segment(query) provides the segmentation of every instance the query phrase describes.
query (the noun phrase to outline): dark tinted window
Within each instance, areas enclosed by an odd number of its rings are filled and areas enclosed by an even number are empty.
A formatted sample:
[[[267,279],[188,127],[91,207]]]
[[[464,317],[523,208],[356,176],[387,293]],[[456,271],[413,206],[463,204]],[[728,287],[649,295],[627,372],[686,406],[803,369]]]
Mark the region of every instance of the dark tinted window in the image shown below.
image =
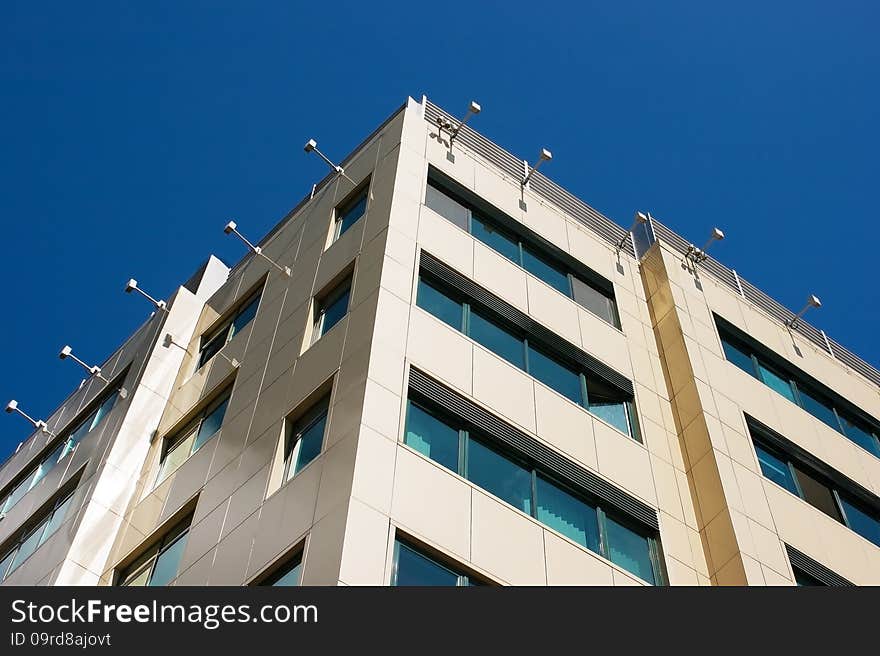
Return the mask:
[[[528,355],[528,363],[529,373],[549,387],[578,404],[582,404],[583,400],[581,385],[581,378],[579,374],[556,360],[530,345]]]
[[[452,471],[458,472],[459,444],[459,431],[423,408],[409,401],[405,439],[406,444]]]
[[[476,440],[471,439],[468,444],[467,465],[467,478],[479,486],[524,512],[531,514],[531,476],[530,471]]]
[[[474,237],[478,239],[494,250],[519,265],[520,261],[519,243],[517,239],[504,231],[497,228],[492,224],[479,217],[474,215],[471,222],[471,231]]]
[[[470,325],[469,336],[477,342],[517,367],[525,371],[525,348],[523,340],[477,312],[472,312],[470,316]]]
[[[463,330],[463,308],[462,304],[454,300],[424,280],[420,278],[418,286],[417,305],[457,330]]]

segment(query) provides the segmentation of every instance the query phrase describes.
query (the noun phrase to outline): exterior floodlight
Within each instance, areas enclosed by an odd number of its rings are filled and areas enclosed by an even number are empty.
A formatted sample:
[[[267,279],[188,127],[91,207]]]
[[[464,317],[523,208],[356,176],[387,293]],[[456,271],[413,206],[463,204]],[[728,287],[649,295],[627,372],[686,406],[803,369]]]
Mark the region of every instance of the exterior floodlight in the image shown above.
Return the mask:
[[[534,167],[529,168],[528,162],[524,162],[527,171],[520,184],[524,187],[527,186],[532,175],[540,166],[543,162],[552,160],[552,154],[547,148],[542,148],[540,153],[539,158]]]
[[[224,228],[224,234],[233,234],[239,238],[251,251],[267,260],[271,265],[280,271],[285,275],[289,277],[291,276],[291,271],[290,267],[282,267],[263,253],[261,248],[253,244],[237,230],[237,224],[233,221],[229,221]]]
[[[90,366],[73,354],[72,349],[69,345],[65,345],[59,353],[59,358],[63,360],[70,358],[91,374],[109,383],[109,381],[101,375],[101,368],[97,366]]]
[[[725,237],[724,232],[715,226],[710,237],[702,249],[697,248],[692,244],[689,245],[686,253],[686,257],[690,258],[696,263],[702,262],[708,258],[707,250],[714,241],[722,241]]]
[[[333,171],[355,184],[346,174],[342,166],[334,164],[331,160],[318,149],[316,140],[312,139],[309,139],[304,146],[304,151],[307,153],[315,152]]]
[[[810,295],[805,306],[795,316],[792,320],[785,321],[790,328],[795,328],[799,321],[808,310],[813,307],[818,308],[822,306],[820,299],[814,295]]]
[[[167,306],[165,301],[156,299],[138,287],[138,282],[134,279],[129,279],[124,291],[128,293],[135,291],[147,299],[160,310],[167,310]]]
[[[618,251],[623,248],[625,242],[638,226],[646,224],[651,217],[650,213],[643,213],[636,211],[632,225],[625,235],[621,239],[618,243],[617,246]]]
[[[34,428],[50,435],[55,436],[48,429],[46,423],[43,421],[34,419],[27,414],[18,407],[18,402],[12,398],[7,404],[5,410],[8,413],[15,413],[21,416],[31,423]]]
[[[165,333],[163,341],[163,347],[168,348],[173,345],[183,350],[188,354],[192,355],[192,353],[183,345],[175,341],[173,335],[170,333]]]
[[[471,101],[468,110],[464,117],[450,133],[450,144],[455,138],[468,120],[473,116],[481,112],[481,106],[475,101]]]

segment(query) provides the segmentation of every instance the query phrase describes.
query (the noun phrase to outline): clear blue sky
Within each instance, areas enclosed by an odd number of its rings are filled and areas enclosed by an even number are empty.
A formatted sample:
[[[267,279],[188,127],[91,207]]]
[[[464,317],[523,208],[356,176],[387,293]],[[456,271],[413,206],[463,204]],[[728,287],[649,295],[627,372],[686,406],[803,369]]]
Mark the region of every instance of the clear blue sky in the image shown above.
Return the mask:
[[[472,125],[517,155],[531,158],[545,145],[555,154],[545,173],[623,225],[637,209],[648,210],[686,237],[701,243],[715,224],[728,234],[713,254],[792,309],[799,309],[809,292],[820,296],[825,306],[808,319],[873,364],[880,364],[878,292],[866,282],[878,278],[876,239],[880,100],[880,5],[875,2],[739,2],[729,6],[692,2],[317,2],[54,2],[6,0],[0,7],[0,202],[4,322],[0,323],[0,401],[14,397],[32,414],[45,417],[80,382],[82,372],[56,355],[67,342],[86,360],[100,362],[148,316],[148,304],[121,291],[131,276],[156,295],[166,296],[212,252],[228,262],[238,261],[243,249],[221,229],[233,217],[246,234],[258,239],[327,172],[301,145],[312,136],[330,156],[342,157],[406,98],[423,94],[458,112],[474,97],[484,108]],[[29,433],[25,421],[0,418],[0,458]]]

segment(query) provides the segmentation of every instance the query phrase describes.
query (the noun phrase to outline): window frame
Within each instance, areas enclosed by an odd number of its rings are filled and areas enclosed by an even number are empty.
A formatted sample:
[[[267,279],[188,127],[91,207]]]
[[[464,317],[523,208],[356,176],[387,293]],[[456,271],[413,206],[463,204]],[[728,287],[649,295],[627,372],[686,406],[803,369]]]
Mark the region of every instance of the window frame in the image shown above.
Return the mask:
[[[286,576],[294,569],[298,567],[297,580],[296,584],[287,587],[298,587],[302,586],[302,580],[304,560],[304,548],[301,544],[280,557],[272,567],[268,568],[268,572],[259,576],[250,586],[261,587],[272,587],[276,586],[277,582]]]
[[[431,275],[420,270],[416,287],[416,306],[446,325],[451,325],[420,304],[420,288],[423,284],[452,301],[462,306],[462,316],[461,327],[457,330],[468,338],[507,362],[549,389],[588,412],[592,418],[606,423],[615,430],[640,443],[642,439],[634,401],[634,394],[630,396],[621,391],[623,411],[625,415],[628,432],[621,431],[619,427],[607,421],[590,410],[588,387],[588,380],[594,380],[612,390],[616,389],[614,385],[597,374],[586,371],[581,365],[571,362],[566,357],[518,327],[511,324],[490,309],[449,287]],[[578,375],[580,392],[578,401],[574,400],[534,375],[529,368],[529,353],[533,348],[548,359]],[[521,341],[524,367],[512,362],[489,346],[473,337],[471,317],[475,314],[497,328],[514,336]]]
[[[25,469],[6,486],[4,494],[0,498],[0,518],[4,517],[30,490],[35,488],[55,467],[59,463],[72,453],[81,440],[102,424],[115,407],[120,398],[121,386],[115,385],[116,381],[121,381],[128,371],[127,367],[109,386],[111,390],[98,395],[87,405],[86,412],[81,412],[76,420],[69,424],[70,428],[66,428],[57,439],[50,441],[40,452],[39,456],[34,460],[35,464]],[[55,459],[51,466],[43,471],[43,467],[54,453],[60,449],[60,453]],[[111,398],[113,402],[105,412],[99,416],[101,410]],[[75,438],[80,429],[90,422],[89,429]],[[19,489],[23,490],[19,496],[9,503]]]
[[[334,208],[332,234],[328,247],[340,239],[342,235],[361,220],[367,214],[369,207],[369,193],[371,182],[371,176],[367,176],[367,178],[360,183]],[[363,213],[343,230],[342,227],[346,217],[344,214],[351,210],[359,203],[362,198],[364,201],[364,208]]]
[[[69,506],[65,506],[73,497],[77,490],[78,476],[76,483],[66,486],[55,495],[55,499],[33,519],[23,525],[15,539],[10,542],[10,547],[5,550],[0,558],[0,564],[6,565],[0,573],[0,583],[4,580],[29,559],[48,539],[58,531],[66,518],[69,511]],[[35,546],[23,560],[17,562],[21,547],[31,539],[38,532],[40,533]],[[62,507],[65,507],[63,516],[60,523],[50,532],[46,533],[54,518],[55,514]]]
[[[323,453],[329,425],[329,415],[331,394],[329,391],[308,407],[309,408],[295,419],[289,419],[285,420],[284,437],[284,452],[281,486],[285,485]],[[321,437],[321,442],[319,450],[315,456],[301,467],[296,462],[296,468],[292,470],[294,452],[297,446],[301,444],[303,434],[323,419],[324,425]],[[300,453],[299,451],[296,457],[298,461]],[[296,430],[299,425],[303,426]]]
[[[408,587],[398,585],[399,575],[400,551],[401,547],[431,562],[431,563],[457,577],[455,586],[438,586],[441,587],[469,587],[493,585],[482,578],[467,573],[463,567],[450,565],[449,558],[444,556],[439,558],[416,545],[412,540],[406,539],[395,533],[391,573],[389,587]]]
[[[234,390],[234,381],[222,387],[220,391],[213,395],[197,410],[189,420],[163,437],[162,449],[159,461],[159,469],[156,476],[154,487],[159,485],[178,469],[218,434],[222,429],[228,409],[228,405]],[[224,403],[227,405],[219,428],[195,448],[201,426],[208,417]],[[169,454],[186,441],[192,436],[192,442],[189,453],[174,469],[164,472],[164,466]]]
[[[747,337],[735,326],[718,315],[713,313],[717,333],[725,360],[743,371],[739,364],[729,359],[725,346],[730,346],[744,355],[748,355],[752,363],[751,371],[745,372],[781,396],[787,397],[765,382],[762,367],[789,383],[792,396],[789,400],[820,422],[843,436],[851,442],[874,457],[880,458],[880,423],[824,385],[816,381],[752,338]],[[821,405],[826,402],[836,420],[837,426],[832,426],[817,414],[811,411],[803,399],[806,395]],[[847,433],[847,424],[851,425],[864,435],[871,438],[872,449],[868,449],[859,441]]]
[[[200,338],[196,370],[200,370],[207,364],[239,333],[255,319],[259,311],[265,284],[265,279],[254,291],[244,296],[242,300],[228,310],[225,317],[205,331]],[[237,318],[250,308],[255,301],[257,305],[253,317],[236,331],[233,327]],[[214,342],[222,338],[222,344],[206,358],[204,354],[208,352],[208,347]]]
[[[853,481],[845,480],[845,477],[813,457],[809,458],[802,457],[799,449],[787,440],[751,418],[746,417],[751,440],[757,456],[757,448],[761,448],[786,464],[796,492],[792,491],[776,482],[766,475],[758,459],[762,477],[803,501],[872,544],[880,545],[858,531],[852,526],[843,503],[843,499],[874,520],[878,526],[877,536],[880,536],[880,498],[871,500],[872,494]],[[839,517],[834,517],[807,499],[798,476],[798,470],[802,470],[807,475],[830,492],[834,505]]]
[[[189,534],[192,527],[193,514],[191,513],[174,523],[151,542],[150,546],[145,549],[135,558],[130,561],[125,567],[117,568],[115,587],[133,587],[128,585],[148,568],[149,572],[143,585],[138,587],[149,587],[155,572],[155,568],[160,556],[166,552],[181,539],[188,540]],[[169,581],[176,579],[179,574],[180,561],[178,562],[176,573]]]
[[[487,209],[476,206],[480,204],[468,200],[452,188],[459,185],[452,180],[430,166],[426,184],[462,207],[466,210],[466,231],[475,239],[508,261],[576,303],[594,316],[618,330],[622,330],[620,315],[613,283],[579,262],[575,268],[564,260],[565,252],[562,258],[542,243],[540,236],[528,234],[527,229],[518,225],[513,219],[501,220],[502,213],[495,208]],[[474,217],[515,244],[518,255],[516,262],[499,251],[475,234],[473,225]],[[567,291],[563,291],[527,268],[524,253],[530,249],[536,258],[565,275],[567,282]],[[610,321],[576,299],[574,279],[603,296],[608,302]],[[423,204],[458,226],[458,224],[429,206],[426,192]],[[585,271],[575,271],[580,268]]]
[[[314,344],[318,341],[328,332],[341,322],[344,317],[349,313],[351,301],[351,293],[353,286],[353,274],[348,274],[337,283],[330,288],[325,294],[316,295],[313,305],[314,305],[312,326],[312,336],[310,345]],[[325,331],[324,327],[327,309],[331,306],[344,295],[348,294],[348,299],[345,313],[331,326]]]
[[[646,539],[654,581],[643,580],[650,584],[659,586],[667,584],[658,533],[616,509],[609,511],[605,502],[563,480],[554,472],[534,461],[529,457],[510,448],[482,431],[472,431],[464,420],[436,407],[429,401],[409,394],[407,398],[403,437],[403,443],[417,453],[444,468],[449,469],[439,461],[432,458],[407,442],[408,429],[412,405],[458,431],[458,467],[450,471],[510,507],[529,516],[543,526],[574,542],[583,548],[612,562],[607,537],[607,520],[609,516],[616,522],[636,534]],[[597,516],[597,529],[599,537],[599,552],[594,551],[587,546],[579,543],[538,519],[537,477],[559,488],[582,503],[595,509]],[[473,439],[527,471],[530,478],[529,512],[518,508],[488,489],[479,485],[471,477],[469,458],[470,443]],[[614,562],[615,567],[623,567]]]

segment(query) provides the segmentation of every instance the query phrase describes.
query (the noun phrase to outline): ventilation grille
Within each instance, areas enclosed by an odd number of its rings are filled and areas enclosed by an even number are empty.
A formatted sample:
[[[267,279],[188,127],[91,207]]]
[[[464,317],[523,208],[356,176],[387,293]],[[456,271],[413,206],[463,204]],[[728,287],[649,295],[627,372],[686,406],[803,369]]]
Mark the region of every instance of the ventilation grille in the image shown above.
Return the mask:
[[[854,584],[790,545],[785,544],[787,553],[792,566],[802,571],[828,586],[837,587],[853,587]]]

